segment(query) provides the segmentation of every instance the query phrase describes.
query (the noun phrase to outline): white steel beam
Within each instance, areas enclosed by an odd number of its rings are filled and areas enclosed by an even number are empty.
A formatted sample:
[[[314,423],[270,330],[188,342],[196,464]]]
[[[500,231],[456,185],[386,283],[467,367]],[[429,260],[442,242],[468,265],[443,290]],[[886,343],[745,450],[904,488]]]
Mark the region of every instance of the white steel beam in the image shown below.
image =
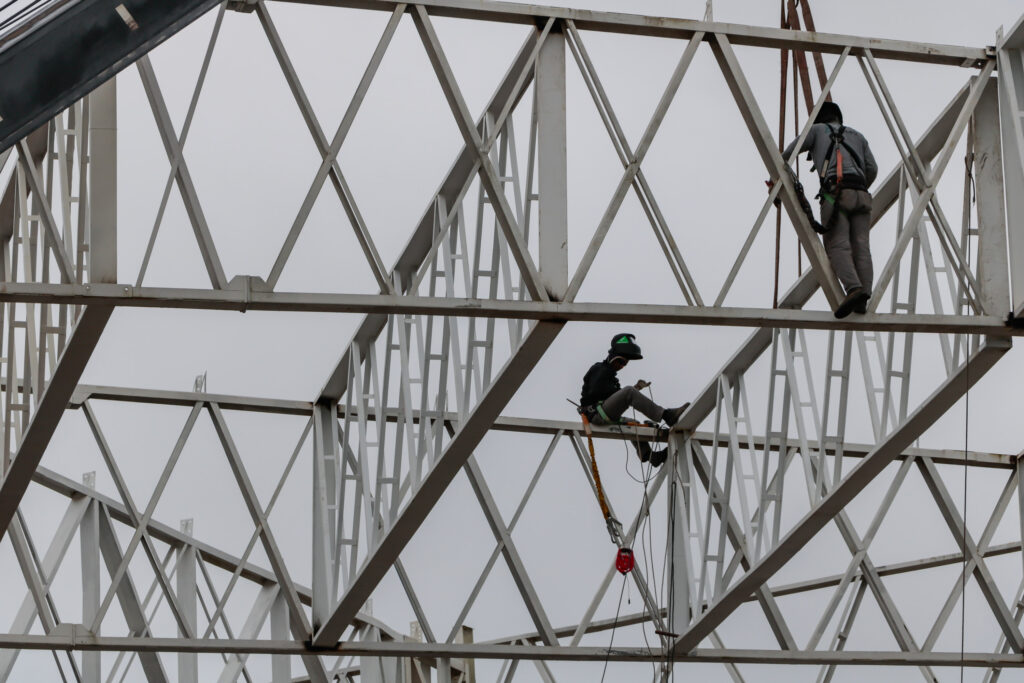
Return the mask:
[[[338,493],[346,483],[340,480],[342,474],[336,403],[317,403],[313,412],[313,430],[314,438],[312,490],[312,629],[318,629],[329,616],[337,598],[337,586],[336,577],[338,569],[335,552],[336,543],[343,530],[338,528],[334,518],[338,504]]]
[[[561,300],[565,294],[568,282],[567,136],[566,109],[566,40],[560,26],[554,26],[541,46],[536,67],[537,137],[538,177],[540,186],[539,209],[540,270],[539,277],[551,300]],[[533,192],[528,186],[526,192]]]
[[[486,192],[510,251],[519,269],[525,287],[534,301],[546,301],[550,298],[542,285],[539,273],[526,244],[522,228],[513,215],[498,173],[486,150],[483,139],[473,120],[429,16],[423,7],[416,4],[413,8],[412,15],[429,59],[454,116],[456,124],[465,141],[466,146],[476,152],[480,181]],[[543,41],[545,33],[538,38]]]
[[[671,17],[649,16],[487,0],[429,0],[419,3],[433,16],[530,25],[542,24],[546,18],[571,20],[582,30],[690,40],[698,32],[726,35],[733,44],[778,49],[798,50],[815,53],[840,54],[847,46],[852,47],[854,56],[866,48],[881,58],[969,67],[976,67],[993,56],[985,49],[825,33],[701,21]],[[393,0],[287,0],[304,4],[316,4],[328,6],[391,11],[400,3]]]
[[[286,564],[272,533],[263,510],[220,410],[216,403],[207,406],[212,421],[253,522],[259,531],[260,539],[288,606],[290,627],[293,638],[303,641],[309,638],[312,631]],[[306,654],[302,659],[307,671],[314,683],[329,683],[322,660],[318,657]]]
[[[334,645],[376,587],[472,453],[500,413],[563,327],[564,323],[538,322],[528,331],[520,345],[465,420],[422,482],[352,581],[334,612],[313,639],[315,645]]]
[[[961,553],[954,553],[905,562],[876,566],[875,571],[879,577],[903,574],[963,563],[965,556]],[[589,634],[642,623],[651,620],[651,615],[645,611],[631,614],[621,615],[617,618],[588,622],[580,632],[579,624],[555,627],[555,635],[560,638],[567,638],[578,632]],[[799,594],[838,586],[844,579],[844,575],[832,575],[815,579],[776,586],[769,589],[775,598]],[[536,643],[540,642],[540,633],[532,632],[482,641],[478,644],[514,644],[522,642]],[[978,554],[984,558],[1021,552],[1021,542],[1014,542],[986,548]],[[759,597],[755,594],[748,597],[746,602],[753,602]],[[660,614],[663,618],[668,616],[668,609],[663,607]]]
[[[688,304],[703,305],[695,284],[641,169],[641,165],[660,127],[703,38],[703,34],[698,34],[691,38],[679,60],[635,150],[631,149],[629,142],[616,116],[591,59],[574,24],[567,22],[568,33],[572,40],[569,44],[598,111],[624,168],[622,176],[578,265],[568,289],[565,300],[574,300],[621,206],[629,187],[632,186],[663,250],[676,279]]]
[[[997,80],[992,80],[984,92],[975,110],[972,131],[974,176],[977,190],[978,272],[982,302],[985,311],[993,315],[1004,315],[1011,310],[1009,289],[1010,281],[1007,259],[1008,252],[1002,145],[1000,130]]]
[[[82,373],[113,310],[110,306],[94,306],[85,308],[62,354],[15,456],[0,485],[0,539],[6,531],[64,411]]]
[[[440,202],[445,206],[455,206],[477,173],[478,151],[466,145],[459,153],[440,185],[435,197],[428,205],[390,274],[405,289],[415,281],[416,274],[431,251],[434,235],[435,206]],[[491,120],[500,125],[503,113],[509,112],[520,100],[533,78],[532,62],[539,31],[535,30],[524,42],[484,109],[484,113],[476,123],[477,129],[482,131],[485,121]],[[362,322],[330,375],[320,393],[321,399],[338,401],[346,392],[352,345],[369,346],[385,328],[390,310],[383,309],[375,312],[367,311],[370,315]]]
[[[32,159],[32,154],[25,139],[18,142],[19,160],[31,193],[36,197],[35,205],[40,212],[43,226],[45,227],[50,247],[53,249],[61,276],[61,280],[66,283],[75,282],[75,270],[71,258],[67,252],[67,247],[52,211],[49,195],[44,190],[44,183],[39,174],[39,169]]]
[[[268,584],[263,587],[258,594],[243,626],[237,637],[241,639],[252,639],[257,637],[271,611],[278,602],[280,590],[277,586]],[[218,679],[218,683],[235,683],[242,672],[247,656],[242,652],[229,658]],[[287,629],[285,629],[282,640],[287,637]]]
[[[86,508],[79,527],[82,580],[82,624],[93,623],[98,614],[101,600],[100,562],[99,504],[87,498],[72,498],[71,504],[80,503]],[[82,669],[83,683],[100,683],[102,675],[102,663],[100,655],[91,653],[82,656]],[[48,571],[44,561],[43,571],[48,577],[55,574],[56,565]],[[91,478],[94,484],[94,474]]]
[[[73,395],[70,408],[77,408],[88,399],[191,407],[196,403],[217,403],[222,410],[231,410],[289,415],[310,416],[314,405],[308,402],[231,395],[80,384]],[[579,422],[508,416],[496,418],[491,430],[552,436],[560,432],[569,433],[579,428]],[[967,451],[966,461],[969,466],[1002,469],[1014,469],[1019,455],[974,451]],[[898,457],[926,456],[938,464],[965,464],[964,450],[924,448],[906,448]],[[862,458],[873,450],[874,445],[854,442],[844,442],[842,451],[845,457]],[[592,425],[594,438],[620,440],[624,437],[618,428]],[[715,445],[716,437],[711,432],[697,431],[691,433],[693,439],[704,446]],[[638,428],[635,435],[641,440],[655,440],[660,437],[656,429]],[[453,412],[446,412],[435,419],[442,419],[447,427],[458,424],[459,416]],[[389,423],[399,420],[400,410],[388,407],[382,414]],[[764,450],[766,442],[765,437],[753,436],[749,440],[755,449]],[[781,444],[787,449],[798,448],[802,443],[794,437]],[[722,446],[729,446],[728,435],[719,435],[717,442]],[[823,451],[828,455],[835,455],[835,445],[826,444]],[[379,414],[371,411],[367,413],[367,420],[378,420]],[[420,413],[411,410],[414,424],[420,422]],[[342,419],[347,415],[344,407],[338,406],[338,417]],[[769,450],[777,450],[780,446],[773,441]]]
[[[923,478],[952,534],[965,555],[969,555],[970,561],[966,569],[971,569],[1000,629],[1014,651],[1018,653],[1024,652],[1024,638],[1017,623],[979,551],[969,532],[965,528],[965,523],[934,464],[925,457],[916,461]]]
[[[1024,655],[965,651],[908,653],[880,651],[793,651],[744,649],[699,649],[687,654],[666,653],[660,649],[643,647],[562,647],[519,645],[450,644],[389,641],[345,642],[329,648],[313,648],[307,643],[284,640],[208,640],[164,638],[92,637],[84,633],[54,635],[0,635],[0,648],[18,648],[28,650],[119,651],[146,653],[176,652],[301,655],[308,652],[329,655],[430,659],[436,658],[509,660],[528,661],[659,663],[667,660],[679,663],[707,664],[718,663],[744,664],[933,667],[1006,668],[1024,668]]]
[[[194,546],[186,545],[177,550],[175,578],[176,597],[181,609],[181,617],[188,627],[188,631],[179,628],[178,637],[190,637],[190,634],[197,634],[198,623],[197,618],[197,589],[196,574],[198,554]],[[178,653],[178,683],[198,683],[199,678],[198,667],[198,657],[196,653]],[[187,536],[192,537],[192,520],[184,520],[181,525],[181,531]]]
[[[542,637],[542,641],[547,645],[558,646],[558,641],[547,616],[509,531],[501,517],[500,511],[483,476],[482,472],[474,457],[470,456],[466,463],[464,470],[494,535],[500,546],[513,579],[519,590],[528,611]]]
[[[143,55],[136,64],[158,128],[167,156],[175,173],[176,180],[210,280],[214,289],[225,289],[228,284],[221,262],[217,253],[209,227],[201,207],[196,190],[183,155],[181,147],[148,55]]]
[[[759,329],[744,342],[727,362],[712,378],[677,424],[680,429],[695,429],[714,408],[717,393],[719,377],[724,375],[731,378],[741,374],[754,363],[771,343],[772,331],[768,329]],[[937,117],[917,142],[916,147],[918,155],[927,162],[938,154],[953,128],[957,117],[967,98],[968,89],[966,85]],[[896,202],[901,190],[901,167],[897,166],[877,187],[872,198],[872,226],[876,225],[882,216]],[[817,283],[812,273],[805,273],[779,301],[779,309],[794,309],[802,307],[816,291]]]
[[[132,637],[149,637],[150,627],[133,581],[129,575],[118,583],[116,594],[130,633]],[[100,548],[108,573],[112,576],[123,561],[123,556],[116,533],[109,515],[105,509],[100,509],[99,518],[99,528]],[[170,683],[158,654],[153,652],[139,654],[141,665],[149,683]]]
[[[979,378],[983,376],[1010,347],[1005,341],[988,339],[983,347],[977,351],[933,392],[900,426],[895,429],[832,490],[821,502],[805,515],[779,543],[721,596],[719,600],[700,616],[686,633],[682,634],[673,650],[680,653],[692,651],[716,628],[759,586],[764,583],[820,531],[902,451],[953,405]]]
[[[799,205],[793,180],[754,95],[745,77],[727,36],[719,33],[710,44],[756,147],[773,181],[782,184],[783,188],[780,198],[785,207],[820,287],[833,310],[837,307],[844,295],[822,244]]]
[[[89,283],[117,283],[117,124],[116,79],[112,78],[88,95],[89,149],[88,192],[87,197],[89,214],[88,255]]]
[[[205,83],[214,50],[223,22],[227,0],[223,0],[217,11],[205,53],[182,126],[175,140],[175,150],[154,222],[136,280],[137,285],[141,286],[147,271],[160,227],[163,220],[171,192],[177,182],[179,168],[183,162],[184,146],[191,128],[201,92]]]
[[[337,153],[344,139],[344,131],[335,136],[334,143],[329,143],[307,97],[276,28],[263,0],[257,0],[256,12],[307,127],[325,164],[329,164],[329,175],[370,268],[382,292],[391,293],[393,288],[377,249],[336,159]],[[395,8],[371,64],[372,70],[368,71],[353,99],[342,125],[347,131],[346,120],[349,126],[356,112],[350,107],[358,107],[373,75],[398,25],[398,20],[404,10],[404,5]]]
[[[454,297],[283,292],[146,287],[113,284],[86,285],[36,284],[6,283],[0,292],[0,302],[23,303],[65,303],[81,305],[108,305],[121,307],[174,308],[202,310],[346,313],[367,314],[369,319],[390,314],[429,315],[475,318],[585,322],[620,322],[760,328],[883,331],[1021,336],[1024,332],[1006,323],[1004,317],[993,315],[875,313],[837,321],[829,311],[806,311],[795,308],[766,308],[627,304],[612,302],[589,302],[525,301]],[[807,283],[800,281],[787,299],[794,302],[805,299]],[[377,337],[368,335],[367,342]]]
[[[1024,186],[1024,97],[1024,45],[1021,40],[1024,17],[998,47],[998,71],[1000,119],[1004,178],[1007,186],[1013,188]],[[1024,224],[1024,199],[1021,192],[1006,192],[1007,214],[1009,226],[1009,257],[1012,280],[1012,308],[1015,318],[1024,317],[1024,239],[1021,235]]]

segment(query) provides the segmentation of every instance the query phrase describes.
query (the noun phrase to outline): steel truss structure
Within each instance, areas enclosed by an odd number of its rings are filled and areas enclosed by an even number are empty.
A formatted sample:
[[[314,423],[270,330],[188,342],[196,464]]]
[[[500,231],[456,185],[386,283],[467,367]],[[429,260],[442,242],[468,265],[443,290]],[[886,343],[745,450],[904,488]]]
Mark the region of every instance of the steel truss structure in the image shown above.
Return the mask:
[[[994,50],[470,0],[316,0],[338,11],[385,12],[385,27],[336,130],[317,117],[272,14],[299,1],[231,0],[218,5],[208,46],[182,126],[175,127],[149,55],[135,62],[169,165],[159,210],[137,275],[117,271],[117,81],[108,80],[0,154],[3,477],[0,487],[0,532],[27,585],[0,644],[0,681],[11,680],[19,658],[32,649],[49,651],[64,680],[231,681],[477,681],[493,659],[498,680],[571,678],[562,662],[633,663],[660,681],[698,664],[732,681],[750,680],[754,665],[812,665],[820,682],[865,664],[916,668],[928,682],[948,677],[953,666],[979,667],[989,682],[1024,664],[1024,577],[1016,564],[1010,589],[1001,560],[1023,557],[1024,491],[1019,456],[924,448],[916,441],[1009,351],[1024,312],[1024,23],[1001,36]],[[579,461],[582,480],[597,494],[580,423],[505,415],[507,405],[566,326],[581,321],[748,327],[755,330],[708,379],[668,438],[669,461],[648,475],[637,511],[618,500],[622,546],[639,544],[649,517],[666,524],[652,561],[627,575],[641,608],[616,614],[610,565],[575,622],[557,625],[514,532],[548,465],[559,458]],[[267,273],[226,273],[186,158],[186,141],[222,25],[256,16],[319,155],[319,169]],[[768,53],[783,49],[827,55],[832,64],[809,121],[845,70],[861,70],[900,160],[873,188],[873,226],[890,225],[893,237],[874,241],[879,271],[869,314],[836,321],[831,312],[843,295],[820,241],[802,212],[780,148],[741,65],[736,46]],[[365,316],[316,395],[304,401],[153,389],[87,385],[79,381],[115,307],[341,313]],[[717,293],[692,274],[693,251],[683,243],[644,173],[644,160],[695,59],[710,51],[769,176],[777,180],[737,254],[715,254],[730,269]],[[365,219],[338,155],[401,26],[413,24],[463,142],[391,269],[381,257],[381,237]],[[475,584],[443,587],[461,606],[450,627],[431,612],[401,555],[459,476],[464,474],[495,542]],[[212,429],[236,486],[252,524],[239,555],[157,519],[159,504],[199,423]],[[578,72],[622,166],[601,218],[569,266],[567,74]],[[602,277],[597,256],[630,193],[641,206],[678,290],[678,306],[580,300],[585,283]],[[279,282],[324,187],[339,200],[378,292],[287,291]],[[674,41],[680,56],[640,138],[628,137],[591,56],[596,33]],[[151,492],[134,490],[107,435],[103,406],[125,402],[188,413]],[[471,110],[437,29],[438,21],[515,25],[525,38],[481,111]],[[781,200],[808,264],[773,309],[732,292],[775,199]],[[916,471],[958,551],[878,565],[869,550]],[[888,60],[926,64],[962,73],[964,86],[923,132],[913,136],[882,70]],[[144,281],[171,193],[179,194],[210,284],[208,288],[149,286]],[[510,517],[502,510],[481,463],[486,436],[511,433],[535,442],[540,459]],[[85,418],[117,497],[40,465],[61,420]],[[229,418],[238,413],[291,417],[304,425],[284,466],[268,474],[244,456]],[[503,564],[511,578],[532,630],[481,635],[466,623],[493,569]],[[271,516],[299,462],[309,467],[309,586],[280,542],[294,522]],[[953,581],[926,630],[914,629],[890,583],[946,567]],[[949,477],[965,468],[1003,477],[981,533],[972,534]],[[966,592],[981,590],[992,648],[961,653],[947,632]],[[413,632],[372,616],[368,603],[388,575],[394,576],[415,619]],[[67,498],[64,514],[51,534],[32,533],[33,520],[18,507],[36,487]],[[839,572],[817,570],[814,546],[829,534],[850,552]],[[597,428],[599,446],[665,437],[654,429]],[[964,152],[966,163],[952,195],[962,203],[959,226],[938,188]],[[890,647],[860,647],[853,635],[859,617],[886,635]],[[69,571],[80,577],[81,605],[61,603],[56,584]],[[866,430],[847,429],[853,411],[863,411]],[[793,580],[783,570],[799,562],[810,568]],[[603,638],[619,627],[626,633],[611,647]],[[872,505],[853,503],[869,488]],[[1013,541],[996,542],[1008,524]]]

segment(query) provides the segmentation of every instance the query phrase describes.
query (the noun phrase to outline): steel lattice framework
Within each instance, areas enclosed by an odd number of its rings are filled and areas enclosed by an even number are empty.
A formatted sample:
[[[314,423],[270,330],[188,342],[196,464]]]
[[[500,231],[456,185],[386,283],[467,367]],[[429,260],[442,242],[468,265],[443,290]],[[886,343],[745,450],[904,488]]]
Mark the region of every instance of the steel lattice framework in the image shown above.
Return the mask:
[[[270,11],[300,1],[231,0],[214,7],[213,30],[183,124],[176,128],[148,54],[134,62],[170,166],[157,219],[134,281],[117,272],[117,81],[109,79],[0,154],[0,328],[4,476],[0,485],[0,532],[28,587],[19,603],[5,590],[14,622],[0,638],[0,681],[9,680],[23,650],[50,650],[65,680],[207,681],[199,656],[220,655],[220,681],[477,681],[478,660],[499,660],[498,681],[535,675],[552,682],[557,662],[652,663],[660,681],[699,665],[735,681],[749,680],[752,665],[812,665],[819,682],[862,664],[903,667],[936,682],[957,666],[977,667],[992,682],[1007,668],[1024,667],[1024,576],[1017,565],[1012,587],[990,566],[1003,556],[1023,557],[1024,499],[1019,456],[922,448],[916,441],[1009,351],[1024,309],[1024,24],[1019,23],[992,48],[972,48],[475,0],[439,0],[417,4],[377,0],[316,0],[337,10],[386,13],[384,29],[336,130],[318,118]],[[621,507],[621,545],[632,546],[649,515],[665,516],[664,567],[638,567],[628,576],[642,607],[612,618],[614,567],[609,565],[578,621],[556,625],[512,533],[552,458],[577,460],[589,488],[597,492],[580,423],[505,415],[507,405],[566,326],[579,321],[747,327],[755,330],[707,380],[669,436],[670,460],[649,476],[642,504],[630,519]],[[185,155],[187,137],[222,24],[256,15],[319,156],[319,168],[268,273],[226,273]],[[893,239],[874,241],[879,272],[869,314],[836,321],[831,310],[843,295],[822,246],[799,206],[787,165],[737,56],[736,46],[773,54],[781,48],[829,56],[832,64],[809,121],[845,69],[862,71],[900,160],[873,188],[872,224],[893,223]],[[364,315],[318,394],[305,401],[177,391],[81,384],[82,373],[117,307]],[[644,160],[695,59],[711,52],[773,186],[738,253],[716,255],[728,269],[719,292],[702,291],[688,264],[695,257],[673,230],[644,172]],[[401,25],[414,25],[463,143],[390,269],[381,256],[380,237],[365,219],[338,155]],[[495,542],[475,585],[446,587],[462,606],[446,633],[416,590],[401,554],[459,475],[465,475]],[[157,519],[158,507],[198,423],[212,427],[237,489],[252,522],[243,553],[234,555]],[[577,69],[622,167],[601,218],[570,269],[567,143],[567,72]],[[626,198],[634,194],[678,287],[679,306],[579,300],[585,281],[602,277],[597,256]],[[376,293],[286,290],[278,285],[323,188],[338,199],[375,283]],[[681,55],[638,140],[627,135],[594,63],[589,40],[596,32],[672,41]],[[188,414],[150,493],[133,489],[104,430],[101,405],[130,402]],[[481,111],[471,110],[435,25],[452,18],[483,25],[512,24],[525,38]],[[731,292],[775,199],[780,199],[808,264],[772,309]],[[959,551],[890,564],[875,564],[870,546],[915,471]],[[879,64],[888,60],[926,64],[963,74],[964,86],[924,131],[913,137]],[[173,192],[180,196],[210,287],[145,286],[164,209]],[[511,517],[503,513],[478,459],[485,436],[509,433],[533,440],[541,459]],[[40,465],[59,423],[71,410],[85,418],[118,497]],[[269,475],[243,456],[229,418],[234,413],[293,417],[304,424],[289,460]],[[504,563],[533,628],[477,642],[466,621],[494,567]],[[279,541],[289,526],[271,515],[303,454],[309,454],[310,582],[305,587]],[[913,628],[890,588],[891,581],[943,567],[961,569],[927,629]],[[996,634],[988,650],[955,651],[943,634],[967,589],[980,591]],[[954,465],[1001,475],[981,534],[970,534],[947,472]],[[777,577],[828,532],[850,551],[843,571],[785,583]],[[373,617],[366,604],[392,571],[416,620],[416,633]],[[66,498],[66,510],[53,532],[41,536],[18,506],[36,486]],[[867,603],[894,646],[887,650],[846,647]],[[846,438],[853,396],[864,394],[869,442]],[[63,604],[54,588],[63,569],[81,577],[81,606]],[[644,643],[635,629],[607,648],[591,635],[640,626],[659,633]],[[735,637],[737,618],[761,623],[773,642]],[[963,151],[967,161],[952,193],[938,191]],[[594,428],[600,446],[628,438],[618,429]],[[871,484],[879,491],[874,506],[850,505]],[[813,615],[787,601],[817,595]],[[1015,541],[997,544],[997,531],[1010,523]],[[658,440],[655,429],[639,428],[634,438]],[[269,498],[253,481],[274,480]],[[651,569],[669,576],[660,590]]]

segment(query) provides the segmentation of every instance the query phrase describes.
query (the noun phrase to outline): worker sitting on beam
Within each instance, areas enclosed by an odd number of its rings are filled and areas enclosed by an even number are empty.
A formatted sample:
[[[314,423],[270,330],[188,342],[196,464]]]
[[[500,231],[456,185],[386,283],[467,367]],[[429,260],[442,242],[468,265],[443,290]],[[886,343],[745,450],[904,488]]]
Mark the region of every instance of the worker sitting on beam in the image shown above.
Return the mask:
[[[641,349],[635,342],[635,334],[622,333],[614,336],[606,358],[590,367],[584,377],[579,412],[593,425],[614,425],[623,423],[622,415],[630,408],[634,408],[656,423],[663,421],[671,428],[687,408],[689,403],[677,408],[665,409],[643,394],[642,389],[650,385],[642,379],[634,385],[622,388],[617,377],[617,372],[623,369],[629,361],[642,359]],[[634,444],[641,462],[650,462],[657,467],[663,464],[667,456],[667,448],[654,452],[646,441],[635,440]]]

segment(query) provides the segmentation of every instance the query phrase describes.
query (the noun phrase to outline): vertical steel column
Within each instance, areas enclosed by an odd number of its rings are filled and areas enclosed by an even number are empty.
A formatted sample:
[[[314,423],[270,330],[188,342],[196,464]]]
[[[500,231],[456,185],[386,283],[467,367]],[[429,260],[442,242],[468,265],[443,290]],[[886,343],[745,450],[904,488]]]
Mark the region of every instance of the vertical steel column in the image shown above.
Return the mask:
[[[288,609],[285,597],[281,591],[279,591],[271,607],[270,618],[271,638],[275,640],[286,640],[290,639]],[[271,683],[288,683],[292,680],[291,669],[291,658],[285,655],[271,655]]]
[[[568,286],[567,206],[566,79],[565,39],[560,25],[555,23],[546,41],[542,44],[538,58],[536,77],[537,99],[539,185],[542,189],[539,200],[539,222],[540,274],[541,282],[553,300],[562,300]]]
[[[390,658],[362,656],[359,660],[359,678],[362,683],[404,683],[406,665],[402,659],[394,657]],[[438,657],[436,683],[452,683],[453,679],[451,674],[450,659]],[[384,640],[381,629],[368,625],[363,630],[362,642],[380,642]]]
[[[196,548],[190,545],[183,545],[177,552],[176,590],[182,619],[186,621],[194,635],[197,631],[197,623]],[[198,683],[198,654],[194,652],[179,652],[177,656],[178,660],[178,683]],[[193,532],[193,519],[186,519],[181,521],[180,531],[190,538]],[[179,636],[184,638],[190,636],[179,628]]]
[[[741,578],[731,584],[724,594],[698,618],[676,643],[674,651],[678,653],[688,652],[695,648],[750,595],[767,581],[822,529],[896,457],[940,417],[1010,349],[1009,340],[986,337],[984,345],[938,387],[911,415],[872,450],[829,494],[825,499],[800,520],[776,546]]]
[[[999,90],[1000,121],[1003,134],[1001,139],[1006,186],[1016,188],[1024,187],[1024,121],[1021,117],[1024,113],[1024,16],[1006,36],[1000,36],[997,53]],[[1012,307],[1015,317],[1024,316],[1024,196],[1019,192],[1009,192],[1006,197],[1009,226],[1009,252],[1012,277]]]
[[[337,403],[330,401],[319,401],[314,408],[314,454],[312,502],[313,506],[312,561],[312,621],[314,629],[318,629],[329,616],[336,602],[337,567],[334,561],[336,538],[335,514],[337,510],[339,465],[339,443],[337,413]],[[358,535],[357,529],[352,532]]]
[[[992,82],[986,88],[975,111],[974,124],[972,128],[974,152],[973,164],[976,187],[979,252],[977,256],[978,279],[982,288],[980,295],[986,313],[1003,317],[1010,308],[1009,277],[1007,262],[1007,231],[1001,139],[999,124],[998,97],[996,83]],[[1020,184],[1010,194],[1016,196],[1020,194]]]
[[[464,683],[476,683],[475,659],[466,658],[462,660],[463,664],[463,679]],[[470,644],[474,642],[473,633],[473,628],[462,626],[460,632],[460,636],[457,642],[466,644]]]
[[[117,283],[117,179],[116,167],[117,157],[117,126],[116,79],[112,78],[89,95],[89,172],[87,250],[90,282]]]
[[[97,501],[90,501],[82,518],[79,529],[82,578],[82,624],[92,624],[98,612],[101,598],[100,571],[99,511]],[[101,652],[82,652],[82,683],[101,683]],[[82,481],[90,488],[95,487],[95,472],[86,473]],[[47,581],[51,577],[44,577]]]
[[[116,593],[130,636],[152,636],[150,626],[137,590],[130,574],[126,574],[119,584]],[[104,508],[99,508],[99,546],[108,574],[114,575],[123,560],[122,550],[108,510]],[[158,652],[141,652],[138,656],[144,674],[148,683],[170,683]]]
[[[669,492],[669,534],[670,550],[668,555],[670,563],[670,592],[668,612],[669,630],[674,633],[681,634],[689,627],[691,618],[691,574],[689,546],[690,539],[689,528],[689,493],[684,490],[684,482],[690,482],[688,460],[691,456],[689,443],[682,432],[672,432],[669,440],[670,456],[669,461],[672,471]]]

